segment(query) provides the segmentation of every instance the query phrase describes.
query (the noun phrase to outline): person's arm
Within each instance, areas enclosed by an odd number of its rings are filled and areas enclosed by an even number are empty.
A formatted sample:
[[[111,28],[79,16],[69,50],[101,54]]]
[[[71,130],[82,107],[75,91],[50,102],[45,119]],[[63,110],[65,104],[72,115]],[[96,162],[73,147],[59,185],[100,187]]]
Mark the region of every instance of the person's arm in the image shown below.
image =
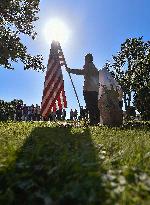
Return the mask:
[[[74,69],[66,68],[66,71],[73,74],[80,75],[84,75],[84,69]]]

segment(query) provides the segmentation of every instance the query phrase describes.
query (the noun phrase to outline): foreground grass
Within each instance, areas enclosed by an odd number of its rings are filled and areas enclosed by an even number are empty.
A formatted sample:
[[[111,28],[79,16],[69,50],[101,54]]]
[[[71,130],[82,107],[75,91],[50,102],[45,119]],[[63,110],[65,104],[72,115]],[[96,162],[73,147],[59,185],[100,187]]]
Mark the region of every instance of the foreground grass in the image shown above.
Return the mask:
[[[19,123],[8,122],[4,123],[0,122],[0,204],[5,205],[9,204],[36,205],[55,205],[71,205],[75,204],[80,205],[112,204],[121,205],[150,205],[150,131],[149,126],[143,126],[138,124],[135,129],[131,123],[129,127],[118,128],[96,127],[84,127],[80,128],[68,127],[60,127],[55,124],[51,124],[46,122],[17,122]]]

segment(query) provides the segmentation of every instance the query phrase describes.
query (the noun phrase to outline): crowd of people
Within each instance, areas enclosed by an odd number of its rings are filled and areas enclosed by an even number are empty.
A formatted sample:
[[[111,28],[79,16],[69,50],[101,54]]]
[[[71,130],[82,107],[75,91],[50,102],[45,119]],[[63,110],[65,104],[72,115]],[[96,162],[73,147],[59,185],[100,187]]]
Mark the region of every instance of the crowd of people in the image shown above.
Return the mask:
[[[9,102],[3,101],[5,100],[0,100],[0,120],[3,121],[11,120],[20,121],[29,121],[33,120],[38,121],[41,119],[40,110],[40,106],[38,104],[34,105],[26,106],[28,105],[24,104],[22,100],[18,100],[14,99],[13,101]]]
[[[39,105],[37,104],[35,105],[33,104],[29,106],[24,103],[23,100],[18,100],[14,99],[13,101],[9,102],[3,101],[5,100],[0,100],[0,121],[5,121],[9,120],[16,121],[44,121],[48,120],[49,121],[62,120],[66,120],[66,110],[64,109],[60,110],[56,110],[56,112],[51,112],[46,120],[41,115],[41,109]],[[85,108],[84,110],[82,106],[80,110],[80,116],[78,113],[77,109],[73,110],[72,108],[70,111],[70,116],[69,120],[76,120],[85,119],[87,115],[86,114],[86,110]]]

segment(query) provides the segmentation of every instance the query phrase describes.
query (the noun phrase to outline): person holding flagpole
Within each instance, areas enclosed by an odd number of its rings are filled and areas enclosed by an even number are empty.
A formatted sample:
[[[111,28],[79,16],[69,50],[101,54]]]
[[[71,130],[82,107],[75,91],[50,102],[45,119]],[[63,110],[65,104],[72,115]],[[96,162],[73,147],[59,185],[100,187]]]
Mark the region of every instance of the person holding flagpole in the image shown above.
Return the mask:
[[[73,69],[66,67],[67,72],[78,75],[83,75],[84,77],[84,83],[83,92],[84,98],[86,105],[88,113],[89,111],[90,125],[96,125],[100,120],[100,112],[98,106],[98,99],[99,81],[99,72],[97,68],[95,66],[93,62],[93,57],[90,53],[85,56],[85,64],[83,67],[83,69]]]

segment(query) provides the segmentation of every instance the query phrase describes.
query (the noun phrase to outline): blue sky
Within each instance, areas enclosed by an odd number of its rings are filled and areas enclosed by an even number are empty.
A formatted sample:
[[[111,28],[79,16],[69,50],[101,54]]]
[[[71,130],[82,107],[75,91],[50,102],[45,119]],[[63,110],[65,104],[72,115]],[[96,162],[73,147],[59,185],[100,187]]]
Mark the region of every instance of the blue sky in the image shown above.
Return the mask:
[[[22,35],[22,39],[31,54],[42,54],[44,58],[44,64],[47,65],[50,46],[46,41],[43,30],[46,23],[53,18],[59,18],[70,28],[71,32],[70,38],[66,44],[62,45],[63,50],[68,66],[72,68],[81,68],[84,64],[84,56],[89,52],[93,54],[94,58],[94,62],[97,68],[100,70],[107,60],[111,60],[113,54],[114,54],[120,49],[120,45],[124,42],[126,38],[143,36],[145,40],[150,40],[149,36],[150,36],[150,0],[75,0],[77,1],[69,0],[57,0],[53,1],[49,0],[41,0],[40,7],[39,18],[34,27],[38,34],[37,39],[34,41],[27,37]],[[0,75],[0,98],[7,101],[11,101],[15,98],[19,99],[23,99],[26,104],[40,104],[41,102],[44,80],[45,73],[33,71],[33,70],[24,71],[21,63],[14,64],[15,70],[13,71],[5,69],[1,66]],[[64,76],[65,88],[69,108],[79,108],[67,72],[63,70]],[[83,106],[85,105],[83,97],[83,77],[81,76],[72,75],[73,80],[81,103]]]

